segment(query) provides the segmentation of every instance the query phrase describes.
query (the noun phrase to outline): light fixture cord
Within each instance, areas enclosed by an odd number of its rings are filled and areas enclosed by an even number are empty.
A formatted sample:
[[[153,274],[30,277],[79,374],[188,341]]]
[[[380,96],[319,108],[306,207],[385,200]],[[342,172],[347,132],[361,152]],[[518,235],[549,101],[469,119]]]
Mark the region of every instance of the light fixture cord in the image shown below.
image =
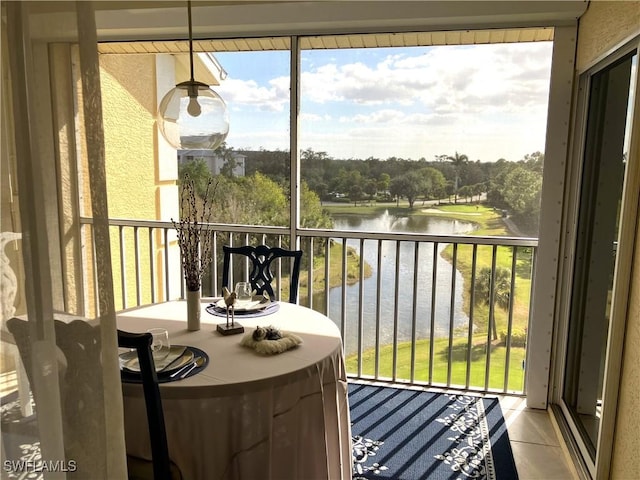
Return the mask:
[[[190,79],[193,83],[194,79],[193,53],[193,48],[192,25],[191,4],[191,0],[187,0],[188,8],[188,16],[189,36],[189,40],[190,62],[190,73],[191,77]]]

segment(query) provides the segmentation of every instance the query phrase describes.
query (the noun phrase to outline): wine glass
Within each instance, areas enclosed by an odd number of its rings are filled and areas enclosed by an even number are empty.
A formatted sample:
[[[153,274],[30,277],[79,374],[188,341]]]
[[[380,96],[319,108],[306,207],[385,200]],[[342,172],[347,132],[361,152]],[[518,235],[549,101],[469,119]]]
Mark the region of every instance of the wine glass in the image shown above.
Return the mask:
[[[169,335],[167,330],[163,328],[153,328],[146,331],[152,334],[152,343],[151,348],[154,359],[154,363],[160,361],[166,358],[170,351]]]
[[[237,300],[241,302],[245,301],[250,301],[252,298],[252,287],[250,282],[237,282],[235,290]]]

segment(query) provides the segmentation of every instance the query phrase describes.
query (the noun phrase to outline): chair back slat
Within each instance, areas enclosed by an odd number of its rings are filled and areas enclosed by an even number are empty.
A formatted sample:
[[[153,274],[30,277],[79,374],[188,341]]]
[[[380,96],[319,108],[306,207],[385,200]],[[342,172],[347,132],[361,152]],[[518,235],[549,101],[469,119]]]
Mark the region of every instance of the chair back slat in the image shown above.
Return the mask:
[[[291,269],[289,287],[289,303],[297,303],[297,297],[299,284],[300,266],[303,252],[300,250],[288,250],[277,247],[270,247],[266,245],[232,247],[224,245],[223,248],[224,255],[223,264],[223,278],[222,285],[232,291],[234,286],[230,284],[231,254],[243,255],[251,261],[251,268],[248,280],[258,295],[267,292],[273,302],[276,298],[272,283],[274,277],[271,266],[274,261],[281,258],[291,258],[293,263]]]
[[[154,474],[154,480],[169,480],[171,476],[170,464],[164,417],[157,375],[151,351],[152,337],[151,333],[132,333],[118,330],[118,346],[125,348],[132,348],[136,350],[139,362],[145,400]]]

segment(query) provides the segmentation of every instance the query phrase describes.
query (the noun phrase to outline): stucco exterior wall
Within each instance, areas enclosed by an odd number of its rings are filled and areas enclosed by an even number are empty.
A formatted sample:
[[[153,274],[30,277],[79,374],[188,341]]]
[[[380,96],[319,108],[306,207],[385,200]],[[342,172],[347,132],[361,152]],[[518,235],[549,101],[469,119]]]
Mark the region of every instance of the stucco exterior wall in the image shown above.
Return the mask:
[[[625,1],[591,0],[585,14],[580,17],[579,22],[578,42],[576,64],[577,72],[582,72],[620,43],[636,34],[640,34],[640,1]]]
[[[130,55],[102,55],[100,59],[103,109],[109,218],[119,218],[153,220],[163,219],[168,221],[164,197],[175,198],[177,170],[175,150],[173,154],[175,175],[159,170],[157,132],[155,117],[157,103],[156,60],[155,55],[134,54]],[[114,271],[114,289],[116,310],[137,303],[135,286],[136,270],[133,229],[127,228],[124,232],[125,243],[124,260],[120,258],[119,233],[115,228],[111,231],[113,265],[125,265],[126,285],[126,301],[124,301],[119,271]],[[143,283],[149,283],[151,268],[148,256],[150,239],[144,230],[138,239],[140,252],[140,277]],[[157,251],[163,240],[159,230],[154,240],[154,246]],[[163,275],[161,262],[157,261],[155,267],[156,276]],[[142,304],[151,303],[152,298],[142,298]],[[156,291],[157,299],[163,300],[162,291]],[[150,291],[149,285],[142,285],[142,291]],[[157,284],[162,284],[159,278]]]
[[[633,460],[640,449],[640,398],[640,351],[637,347],[640,343],[640,236],[637,235],[630,290],[631,294],[625,336],[617,417],[610,478],[615,479],[637,478],[637,466]],[[578,71],[583,71],[623,42],[640,33],[640,2],[618,1],[592,1],[587,11],[580,20],[578,38],[577,65]],[[636,152],[630,152],[630,161],[640,161],[636,138]]]
[[[154,198],[156,189],[155,164],[155,63],[153,55],[102,55],[100,59],[105,141],[106,168],[109,216],[113,218],[155,219],[157,212],[154,202],[150,202],[149,198]]]

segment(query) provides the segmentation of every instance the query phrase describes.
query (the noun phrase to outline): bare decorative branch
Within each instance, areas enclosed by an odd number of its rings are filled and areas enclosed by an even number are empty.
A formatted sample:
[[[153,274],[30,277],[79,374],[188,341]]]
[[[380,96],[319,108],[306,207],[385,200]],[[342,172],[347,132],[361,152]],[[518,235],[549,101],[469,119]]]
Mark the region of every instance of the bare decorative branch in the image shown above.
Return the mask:
[[[180,190],[180,218],[179,222],[170,219],[177,231],[181,257],[181,262],[187,289],[192,292],[200,289],[202,276],[212,261],[212,240],[213,232],[208,230],[207,226],[210,222],[212,214],[212,203],[217,185],[213,186],[211,178],[207,185],[204,197],[199,201],[200,197],[196,194],[194,182],[187,174],[183,180]]]

